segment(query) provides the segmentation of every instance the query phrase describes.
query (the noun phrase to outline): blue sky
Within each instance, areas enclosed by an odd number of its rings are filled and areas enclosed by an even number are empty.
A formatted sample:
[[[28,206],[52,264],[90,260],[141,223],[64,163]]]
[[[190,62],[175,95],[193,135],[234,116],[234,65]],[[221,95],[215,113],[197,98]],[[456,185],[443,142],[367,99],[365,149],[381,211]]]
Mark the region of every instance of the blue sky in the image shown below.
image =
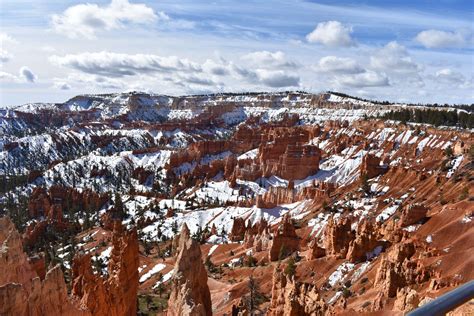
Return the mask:
[[[170,1],[111,0],[105,1],[52,1],[0,0],[0,107],[30,102],[60,102],[78,94],[140,90],[173,95],[229,91],[248,91],[305,90],[313,92],[336,90],[363,97],[404,102],[474,103],[474,2],[450,0],[432,1],[280,1]]]

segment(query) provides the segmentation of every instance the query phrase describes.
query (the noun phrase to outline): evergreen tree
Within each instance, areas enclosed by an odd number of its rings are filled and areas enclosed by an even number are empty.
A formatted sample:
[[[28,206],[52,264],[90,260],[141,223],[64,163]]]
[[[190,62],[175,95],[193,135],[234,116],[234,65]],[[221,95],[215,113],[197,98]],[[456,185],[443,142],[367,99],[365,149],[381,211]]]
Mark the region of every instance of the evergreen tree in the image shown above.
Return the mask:
[[[294,276],[296,272],[296,266],[295,261],[292,255],[288,260],[288,262],[284,272],[286,272],[284,273],[290,277],[290,278],[294,277]]]

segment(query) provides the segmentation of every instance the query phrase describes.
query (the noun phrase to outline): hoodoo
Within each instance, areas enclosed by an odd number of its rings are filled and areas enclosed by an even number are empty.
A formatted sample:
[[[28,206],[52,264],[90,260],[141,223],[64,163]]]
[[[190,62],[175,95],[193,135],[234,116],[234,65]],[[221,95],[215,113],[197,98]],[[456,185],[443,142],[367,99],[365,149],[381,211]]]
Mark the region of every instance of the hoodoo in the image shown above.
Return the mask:
[[[168,308],[167,315],[172,316],[208,316],[212,315],[212,308],[210,292],[207,283],[208,278],[207,273],[201,258],[201,250],[198,242],[191,238],[189,229],[186,224],[183,224],[179,237],[178,252],[172,278],[171,292],[168,302]]]

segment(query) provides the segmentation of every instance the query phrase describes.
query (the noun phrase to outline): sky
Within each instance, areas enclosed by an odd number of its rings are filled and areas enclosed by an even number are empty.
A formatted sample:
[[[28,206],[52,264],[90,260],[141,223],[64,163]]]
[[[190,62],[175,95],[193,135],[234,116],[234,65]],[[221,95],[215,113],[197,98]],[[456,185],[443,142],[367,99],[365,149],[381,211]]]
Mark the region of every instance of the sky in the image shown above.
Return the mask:
[[[132,91],[141,91],[172,95],[226,92],[302,90],[315,93],[331,90],[370,99],[417,103],[474,103],[474,1],[448,0],[385,0],[367,0],[363,1],[337,0],[286,1],[280,0],[257,1],[243,0],[204,1],[188,0],[104,0],[98,1],[0,0],[0,107],[36,102],[62,102],[76,95]]]

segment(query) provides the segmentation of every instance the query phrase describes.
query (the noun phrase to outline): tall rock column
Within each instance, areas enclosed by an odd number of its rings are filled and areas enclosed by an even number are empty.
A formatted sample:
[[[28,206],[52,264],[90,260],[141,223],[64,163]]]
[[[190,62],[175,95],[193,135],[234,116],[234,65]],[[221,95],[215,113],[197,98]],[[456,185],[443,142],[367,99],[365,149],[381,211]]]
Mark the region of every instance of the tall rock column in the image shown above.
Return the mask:
[[[172,286],[168,304],[167,316],[208,316],[212,315],[212,307],[209,287],[207,284],[207,273],[201,258],[201,250],[198,242],[192,239],[188,227],[184,223],[179,237],[178,250],[178,254],[176,260],[172,281]]]
[[[91,265],[90,254],[79,255],[74,258],[73,267],[73,275],[74,279],[73,284],[72,294],[79,299],[83,308],[87,308],[94,315],[98,315],[119,316],[123,315],[130,316],[136,315],[137,308],[136,304],[139,276],[138,272],[139,258],[138,240],[136,230],[124,231],[120,221],[114,221],[114,227],[112,241],[113,246],[108,267],[109,276],[106,280],[102,276],[93,274]]]

